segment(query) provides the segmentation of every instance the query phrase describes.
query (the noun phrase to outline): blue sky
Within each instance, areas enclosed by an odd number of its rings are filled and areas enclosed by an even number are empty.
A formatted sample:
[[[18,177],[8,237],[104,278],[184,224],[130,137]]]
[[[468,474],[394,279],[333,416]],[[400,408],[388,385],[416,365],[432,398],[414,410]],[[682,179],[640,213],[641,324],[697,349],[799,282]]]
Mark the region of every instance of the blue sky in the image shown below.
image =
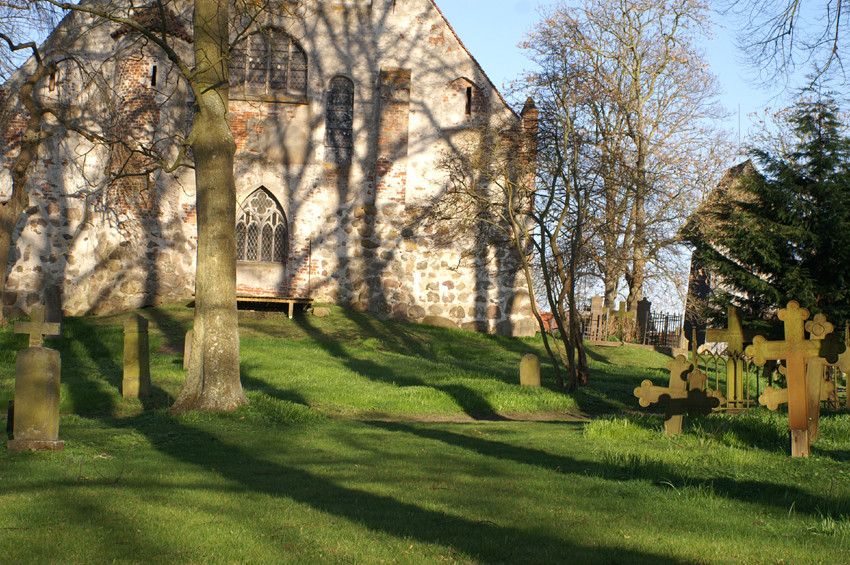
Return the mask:
[[[517,46],[539,20],[538,5],[551,6],[559,4],[561,0],[436,0],[437,4],[465,44],[499,89],[530,67],[530,63]],[[751,122],[747,115],[756,112],[762,113],[766,107],[782,107],[781,100],[776,100],[776,92],[768,92],[757,88],[734,42],[734,29],[724,29],[714,26],[715,39],[704,43],[707,61],[718,78],[725,93],[720,101],[733,113],[726,123],[728,129],[738,134],[739,128],[738,110],[740,105],[741,138],[745,138]]]

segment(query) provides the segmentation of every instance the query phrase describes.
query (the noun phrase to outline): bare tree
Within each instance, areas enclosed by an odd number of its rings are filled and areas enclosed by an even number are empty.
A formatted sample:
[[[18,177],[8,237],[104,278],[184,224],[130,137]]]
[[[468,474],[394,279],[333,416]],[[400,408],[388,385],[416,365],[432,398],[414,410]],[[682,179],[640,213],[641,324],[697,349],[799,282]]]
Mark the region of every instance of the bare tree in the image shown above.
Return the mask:
[[[61,16],[60,11],[52,6],[28,0],[3,0],[0,4],[0,33],[3,37],[0,41],[0,82],[7,80],[11,75],[32,53],[32,48],[53,29]]]
[[[542,333],[545,348],[555,370],[557,387],[571,390],[588,383],[587,364],[580,333],[580,320],[576,306],[575,288],[584,242],[582,228],[587,194],[570,181],[581,161],[574,152],[582,144],[576,143],[572,133],[557,129],[550,115],[539,120],[543,125],[538,136],[538,109],[529,97],[522,111],[522,126],[513,119],[502,122],[496,120],[469,131],[454,151],[443,158],[440,164],[448,183],[446,194],[427,214],[427,220],[454,224],[455,229],[445,231],[446,243],[473,233],[474,243],[467,247],[472,255],[484,253],[487,248],[509,248],[518,260],[530,296],[539,297],[537,281],[542,281],[542,296],[548,305],[558,330],[556,339],[552,340],[540,314],[537,297],[531,301],[532,312]],[[569,128],[572,115],[565,114],[557,125]],[[563,135],[568,145],[560,144],[557,138]]]
[[[825,75],[838,76],[842,82],[847,79],[842,57],[848,46],[848,19],[850,8],[846,0],[825,0],[815,3],[798,0],[786,0],[779,2],[764,0],[727,0],[723,14],[732,16],[739,21],[746,22],[739,30],[739,46],[749,59],[752,67],[766,85],[788,80],[790,75],[801,68],[812,73],[812,84]]]
[[[538,102],[579,109],[574,122],[582,133],[576,137],[589,147],[581,155],[594,163],[584,167],[584,189],[593,193],[588,202],[593,209],[586,219],[595,240],[593,246],[596,272],[604,284],[607,306],[612,307],[622,278],[628,286],[628,308],[635,312],[642,297],[648,269],[664,270],[669,250],[678,243],[677,228],[692,211],[704,189],[718,177],[730,148],[725,135],[711,124],[725,113],[715,102],[720,90],[692,42],[706,28],[706,8],[693,0],[651,0],[645,3],[628,0],[587,0],[579,8],[557,7],[545,16],[523,46],[541,70],[525,78]]]

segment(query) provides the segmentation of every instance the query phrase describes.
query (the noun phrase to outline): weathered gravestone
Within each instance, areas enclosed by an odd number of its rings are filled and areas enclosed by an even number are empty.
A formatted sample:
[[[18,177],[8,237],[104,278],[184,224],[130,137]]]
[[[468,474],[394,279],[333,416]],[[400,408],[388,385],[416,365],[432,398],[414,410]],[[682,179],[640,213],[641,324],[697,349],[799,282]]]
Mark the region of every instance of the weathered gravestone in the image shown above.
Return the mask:
[[[680,434],[682,430],[683,416],[684,412],[706,414],[710,413],[712,409],[720,405],[722,401],[721,393],[705,388],[706,375],[697,369],[682,355],[678,355],[675,359],[668,362],[667,367],[670,372],[670,383],[668,387],[655,386],[649,379],[643,381],[640,387],[634,388],[634,394],[640,401],[640,406],[647,407],[654,403],[666,403],[665,424],[665,432],[668,437]]]
[[[590,341],[605,341],[607,338],[607,311],[604,307],[604,296],[596,295],[591,298],[591,306],[589,318],[588,318],[585,331],[585,338]]]
[[[637,307],[636,322],[637,326],[636,331],[636,336],[639,342],[643,342],[648,328],[651,311],[651,302],[645,298],[638,302]]]
[[[30,322],[16,322],[14,332],[29,334],[29,348],[19,351],[17,357],[16,368],[14,406],[13,439],[6,444],[9,450],[60,450],[64,448],[64,442],[58,439],[61,364],[59,351],[43,348],[43,339],[45,335],[59,335],[59,324],[44,322],[45,311],[43,306],[37,305],[32,308]]]
[[[520,380],[522,386],[528,386],[539,387],[541,386],[540,363],[539,358],[533,354],[527,354],[521,359],[520,368]]]
[[[148,320],[139,314],[132,314],[124,321],[124,360],[122,390],[123,398],[138,398],[150,396],[151,388],[148,325]]]
[[[770,387],[760,398],[760,403],[775,408],[782,399],[787,399],[791,440],[791,453],[793,457],[808,457],[811,439],[810,426],[813,420],[816,431],[820,399],[823,362],[836,363],[844,345],[824,338],[835,329],[822,315],[817,315],[811,323],[805,324],[811,313],[794,301],[789,301],[787,308],[779,310],[779,319],[784,322],[786,340],[768,341],[762,336],[756,336],[752,344],[746,348],[746,354],[751,357],[757,365],[764,365],[767,360],[784,360],[787,389],[784,397]],[[805,329],[812,333],[812,339],[805,339]],[[806,365],[819,366],[809,373]]]

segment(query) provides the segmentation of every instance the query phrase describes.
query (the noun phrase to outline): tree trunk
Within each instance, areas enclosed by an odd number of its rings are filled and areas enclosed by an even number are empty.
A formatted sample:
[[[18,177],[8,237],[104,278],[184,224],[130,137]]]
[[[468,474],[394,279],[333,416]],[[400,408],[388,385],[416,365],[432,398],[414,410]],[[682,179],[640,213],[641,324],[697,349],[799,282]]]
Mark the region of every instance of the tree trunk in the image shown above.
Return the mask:
[[[180,412],[189,410],[218,411],[232,410],[248,401],[242,390],[239,368],[239,343],[236,302],[235,186],[233,169],[234,165],[235,143],[230,130],[228,110],[229,96],[228,82],[229,4],[222,0],[196,0],[194,6],[195,51],[197,75],[193,85],[197,107],[193,125],[198,233],[194,334],[187,379],[171,411]]]
[[[3,267],[3,275],[0,284],[0,298],[4,295],[9,260],[16,226],[19,219],[28,204],[27,182],[29,167],[36,160],[41,136],[41,123],[45,111],[33,95],[34,87],[51,72],[52,68],[44,64],[40,57],[36,57],[37,65],[35,72],[24,82],[19,95],[22,103],[29,113],[27,124],[21,139],[20,152],[12,168],[12,196],[6,203],[0,203],[0,263]],[[5,326],[7,322],[0,307],[0,326]]]
[[[631,274],[628,279],[629,287],[629,293],[627,301],[628,310],[636,315],[638,302],[643,299],[642,290],[645,279],[647,242],[646,237],[646,198],[648,191],[646,164],[646,157],[647,147],[642,135],[639,132],[636,136],[637,155],[635,192],[633,212],[634,223],[634,231]],[[638,122],[642,125],[642,119]]]

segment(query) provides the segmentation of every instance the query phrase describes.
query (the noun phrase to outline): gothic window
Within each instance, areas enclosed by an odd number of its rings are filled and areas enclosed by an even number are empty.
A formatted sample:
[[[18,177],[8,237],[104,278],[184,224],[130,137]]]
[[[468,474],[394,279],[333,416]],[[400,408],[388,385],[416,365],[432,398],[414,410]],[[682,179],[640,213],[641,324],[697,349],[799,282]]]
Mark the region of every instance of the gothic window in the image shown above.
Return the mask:
[[[328,92],[327,101],[325,157],[326,163],[347,164],[351,162],[353,143],[352,139],[353,119],[354,85],[350,79],[340,76],[331,80]]]
[[[236,226],[237,254],[237,261],[266,262],[285,263],[288,252],[288,230],[285,215],[276,200],[265,188],[261,187],[249,196],[242,205]]]
[[[232,48],[230,67],[230,86],[238,92],[256,96],[272,96],[282,94],[294,96],[302,96],[306,95],[307,75],[307,57],[303,49],[288,35],[281,31],[269,28],[263,28],[257,32],[249,35]]]

